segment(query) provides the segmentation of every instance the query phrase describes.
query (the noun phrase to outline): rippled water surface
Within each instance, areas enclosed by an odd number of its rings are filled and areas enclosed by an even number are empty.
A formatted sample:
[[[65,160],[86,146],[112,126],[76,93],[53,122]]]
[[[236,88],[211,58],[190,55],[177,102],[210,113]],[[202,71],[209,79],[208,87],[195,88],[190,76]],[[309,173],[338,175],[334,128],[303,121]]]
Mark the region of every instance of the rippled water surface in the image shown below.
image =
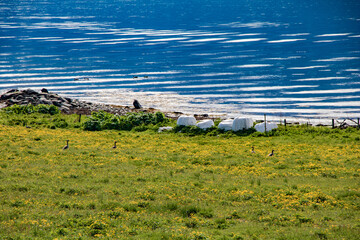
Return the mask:
[[[200,0],[186,1],[164,0],[104,0],[100,1],[68,0],[12,1],[0,0],[0,93],[12,88],[27,88],[40,89],[45,87],[54,92],[85,100],[124,105],[130,105],[135,97],[146,107],[153,107],[168,111],[227,114],[231,116],[240,114],[258,116],[266,113],[275,117],[313,118],[360,117],[360,0],[283,1],[279,0],[262,1],[258,0]]]

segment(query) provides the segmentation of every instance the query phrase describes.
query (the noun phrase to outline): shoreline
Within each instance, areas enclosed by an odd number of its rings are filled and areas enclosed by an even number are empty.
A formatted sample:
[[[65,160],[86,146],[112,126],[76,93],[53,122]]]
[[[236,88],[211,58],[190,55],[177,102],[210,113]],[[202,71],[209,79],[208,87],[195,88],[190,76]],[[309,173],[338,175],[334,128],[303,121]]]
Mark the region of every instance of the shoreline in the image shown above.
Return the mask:
[[[56,93],[50,92],[43,88],[40,92],[30,89],[20,90],[16,89],[12,89],[0,95],[0,109],[14,105],[26,105],[30,104],[34,105],[43,104],[50,105],[54,105],[58,107],[62,113],[67,114],[72,114],[91,115],[91,112],[98,111],[105,111],[109,113],[115,114],[122,115],[133,112],[137,112],[154,113],[159,111],[163,112],[165,116],[172,119],[176,119],[182,115],[188,115],[181,112],[174,111],[172,112],[164,112],[159,109],[151,108],[143,108],[137,109],[134,107],[111,104],[108,104],[96,102],[83,101],[62,96]],[[220,114],[219,116],[204,114],[192,114],[197,120],[208,119],[221,119]]]
[[[222,120],[227,119],[234,118],[237,116],[248,117],[253,118],[255,122],[264,122],[266,114],[253,116],[238,114],[233,114],[233,117],[229,114],[222,114],[192,113],[176,111],[166,111],[156,108],[148,107],[137,109],[135,107],[92,101],[85,101],[74,98],[71,98],[51,92],[44,88],[40,92],[30,89],[26,89],[20,90],[16,89],[12,89],[3,93],[0,97],[0,109],[2,108],[11,106],[15,104],[22,105],[27,105],[29,104],[36,105],[40,104],[53,105],[57,106],[63,114],[74,114],[91,115],[91,112],[102,110],[113,114],[124,115],[133,112],[141,112],[154,113],[158,111],[163,112],[166,117],[176,120],[180,115],[189,115],[193,116],[198,120],[211,119],[213,120],[218,119]],[[305,118],[287,117],[268,115],[265,121],[283,124],[286,122],[290,125],[304,124],[316,126],[335,126],[340,127],[344,125],[351,126],[359,124],[359,119],[343,118],[324,118],[320,119],[310,118]]]
[[[181,112],[186,115],[196,115],[206,114],[223,119],[239,117],[249,117],[259,121],[264,119],[264,114],[267,114],[267,120],[273,122],[283,122],[285,118],[289,122],[309,123],[314,125],[321,124],[325,124],[330,125],[333,118],[339,120],[350,118],[356,119],[360,116],[354,111],[346,108],[343,110],[339,108],[329,109],[323,108],[319,109],[308,107],[310,108],[289,109],[288,107],[272,109],[270,102],[268,108],[266,107],[267,103],[263,103],[263,107],[260,107],[247,104],[225,104],[216,101],[212,101],[210,96],[208,96],[210,99],[204,98],[204,96],[180,95],[175,93],[151,92],[143,91],[124,91],[120,89],[116,91],[111,90],[107,91],[94,91],[90,93],[81,93],[83,94],[70,93],[69,96],[93,102],[126,106],[131,106],[130,100],[135,99],[139,100],[142,105],[147,108],[152,107],[163,112]],[[64,92],[62,94],[68,94]]]

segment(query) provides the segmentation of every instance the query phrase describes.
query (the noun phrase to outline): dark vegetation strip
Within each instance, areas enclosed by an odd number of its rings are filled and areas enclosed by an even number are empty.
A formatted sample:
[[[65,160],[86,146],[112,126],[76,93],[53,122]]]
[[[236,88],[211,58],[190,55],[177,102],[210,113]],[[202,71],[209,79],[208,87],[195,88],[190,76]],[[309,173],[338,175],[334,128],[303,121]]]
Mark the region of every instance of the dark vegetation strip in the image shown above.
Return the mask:
[[[324,126],[312,126],[307,124],[286,126],[282,125],[278,128],[266,133],[256,132],[255,128],[252,128],[235,132],[222,130],[217,127],[220,122],[220,119],[215,120],[215,125],[207,129],[201,129],[196,126],[179,126],[174,119],[168,118],[161,112],[152,113],[142,112],[131,112],[121,115],[109,113],[101,110],[93,112],[88,116],[81,118],[81,115],[75,114],[68,115],[63,113],[54,105],[47,105],[41,104],[36,106],[30,105],[15,105],[4,108],[0,111],[0,123],[5,125],[14,126],[18,125],[29,127],[46,127],[51,129],[62,128],[79,128],[88,131],[115,130],[122,130],[139,132],[148,131],[158,132],[159,127],[168,126],[174,127],[170,132],[183,134],[189,136],[196,136],[200,135],[229,137],[236,136],[269,137],[274,136],[297,135],[319,135],[340,134],[345,135],[352,132],[358,131],[358,128],[353,127],[349,127],[345,129],[335,128],[334,129]]]

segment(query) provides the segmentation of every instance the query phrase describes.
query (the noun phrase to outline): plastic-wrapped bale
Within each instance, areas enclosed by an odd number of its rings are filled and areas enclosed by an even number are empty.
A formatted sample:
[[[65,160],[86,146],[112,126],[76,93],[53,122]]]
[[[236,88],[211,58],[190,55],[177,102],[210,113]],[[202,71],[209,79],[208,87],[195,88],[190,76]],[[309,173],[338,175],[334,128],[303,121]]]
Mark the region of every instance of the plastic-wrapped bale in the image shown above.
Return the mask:
[[[159,127],[158,132],[169,131],[170,131],[174,128],[172,127]]]
[[[267,132],[273,130],[271,129],[276,129],[278,127],[276,123],[271,123],[267,122],[266,125],[266,130]],[[265,123],[260,123],[256,125],[255,126],[256,131],[264,133],[265,131]]]
[[[195,117],[191,116],[180,116],[177,121],[177,125],[184,126],[192,126],[196,125],[196,121]]]
[[[248,118],[238,117],[234,119],[232,127],[232,130],[236,132],[236,131],[248,129],[252,127],[253,125],[253,120],[252,118]]]
[[[223,120],[223,121],[219,123],[218,128],[223,130],[228,131],[232,130],[233,121],[235,120],[229,119],[225,120]]]
[[[211,120],[203,120],[199,122],[195,125],[198,127],[202,129],[207,129],[213,126],[214,126],[214,122]]]

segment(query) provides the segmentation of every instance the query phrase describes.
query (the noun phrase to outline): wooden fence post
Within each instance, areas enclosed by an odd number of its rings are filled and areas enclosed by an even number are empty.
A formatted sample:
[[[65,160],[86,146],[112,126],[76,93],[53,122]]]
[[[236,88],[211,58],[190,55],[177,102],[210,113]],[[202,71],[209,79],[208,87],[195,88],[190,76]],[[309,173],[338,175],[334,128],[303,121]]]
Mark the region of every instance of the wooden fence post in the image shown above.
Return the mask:
[[[332,127],[334,130],[335,126],[334,119],[332,119]]]
[[[266,114],[264,114],[264,118],[265,128],[265,134],[266,132]]]
[[[81,116],[83,115],[79,114],[78,122],[80,123],[81,121]]]

